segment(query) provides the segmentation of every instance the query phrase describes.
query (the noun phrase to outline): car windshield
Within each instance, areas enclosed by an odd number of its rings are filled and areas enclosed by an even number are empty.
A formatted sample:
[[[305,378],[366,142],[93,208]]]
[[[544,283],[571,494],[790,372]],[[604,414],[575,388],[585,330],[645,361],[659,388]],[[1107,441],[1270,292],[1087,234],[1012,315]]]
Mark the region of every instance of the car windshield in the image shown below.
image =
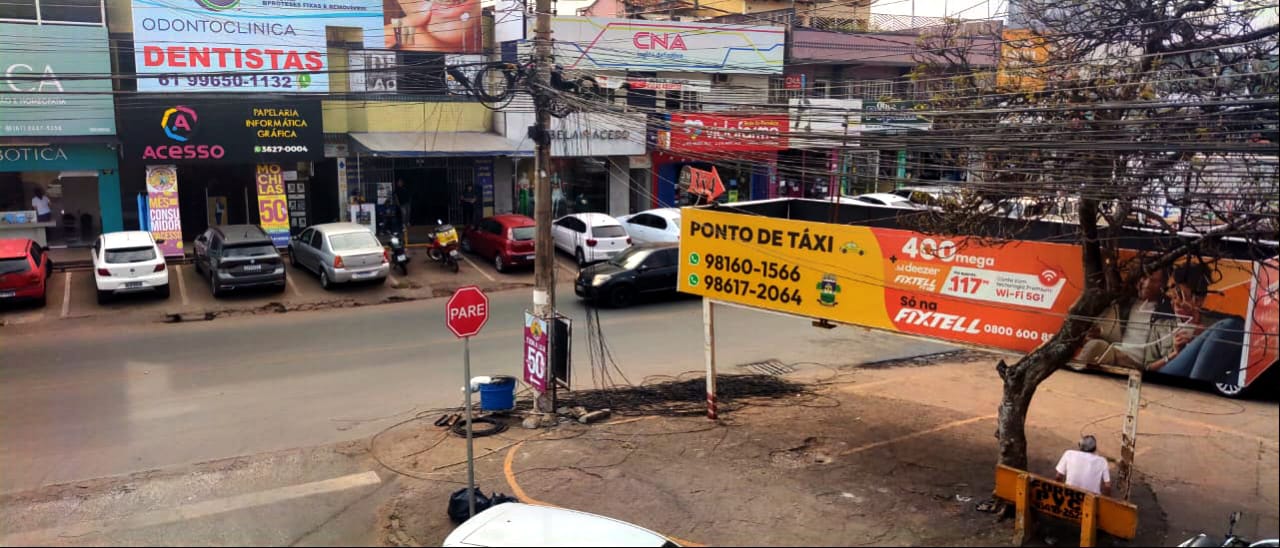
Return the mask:
[[[367,232],[352,232],[350,233],[336,234],[329,237],[332,249],[335,251],[341,251],[381,247],[371,233]]]
[[[241,244],[239,245],[225,247],[223,253],[224,257],[229,258],[236,258],[267,255],[272,255],[274,252],[274,246],[267,244]]]
[[[592,236],[599,238],[611,238],[626,237],[627,233],[623,227],[619,225],[605,225],[601,226],[596,226],[592,227]]]
[[[24,257],[19,258],[5,259],[0,259],[0,275],[14,273],[26,272],[29,267],[27,259]]]
[[[151,247],[134,247],[128,248],[109,249],[105,251],[105,262],[114,264],[133,263],[148,261],[156,258],[155,248]]]
[[[518,227],[511,229],[511,239],[517,241],[526,241],[534,239],[535,235],[535,227]]]
[[[609,264],[629,270],[636,268],[646,260],[653,251],[652,249],[636,248],[632,248],[627,251],[609,260]]]

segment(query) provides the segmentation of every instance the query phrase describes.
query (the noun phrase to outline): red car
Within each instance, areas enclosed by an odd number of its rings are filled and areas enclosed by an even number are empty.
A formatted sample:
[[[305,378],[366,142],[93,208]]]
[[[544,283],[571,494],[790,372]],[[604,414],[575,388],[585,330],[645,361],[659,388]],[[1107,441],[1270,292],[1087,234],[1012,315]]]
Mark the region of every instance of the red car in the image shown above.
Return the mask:
[[[0,239],[0,302],[27,299],[35,300],[40,306],[44,306],[46,299],[47,280],[51,274],[51,263],[45,250],[37,243],[29,239]]]
[[[535,224],[534,220],[526,216],[514,214],[504,214],[485,218],[475,225],[468,227],[462,238],[462,246],[464,250],[491,260],[497,271],[502,272],[513,266],[530,265],[534,263],[534,250]]]

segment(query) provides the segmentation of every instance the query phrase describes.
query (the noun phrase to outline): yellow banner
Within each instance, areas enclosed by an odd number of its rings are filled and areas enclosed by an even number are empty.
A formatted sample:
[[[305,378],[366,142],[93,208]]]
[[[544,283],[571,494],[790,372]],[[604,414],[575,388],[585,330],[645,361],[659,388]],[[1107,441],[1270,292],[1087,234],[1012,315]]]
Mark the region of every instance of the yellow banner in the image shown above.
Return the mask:
[[[278,164],[257,164],[256,184],[258,197],[260,226],[272,239],[275,247],[285,247],[289,245],[290,225],[283,170]]]

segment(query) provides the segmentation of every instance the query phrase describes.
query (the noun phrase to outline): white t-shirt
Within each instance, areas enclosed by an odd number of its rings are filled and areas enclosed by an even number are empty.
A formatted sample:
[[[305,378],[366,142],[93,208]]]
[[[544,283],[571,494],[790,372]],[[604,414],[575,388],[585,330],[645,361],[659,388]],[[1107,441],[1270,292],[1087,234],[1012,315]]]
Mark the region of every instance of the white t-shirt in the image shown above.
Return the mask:
[[[1065,476],[1065,483],[1070,486],[1100,494],[1102,482],[1110,482],[1109,467],[1107,460],[1103,457],[1090,453],[1077,450],[1067,450],[1062,456],[1056,468],[1057,472]]]
[[[43,197],[33,197],[31,201],[33,208],[35,208],[38,215],[43,215],[51,213],[49,196],[45,196]]]
[[[1145,356],[1145,347],[1150,344],[1149,338],[1151,327],[1151,318],[1157,306],[1155,301],[1140,301],[1131,307],[1122,341],[1114,346],[1119,350],[1124,352],[1136,361],[1141,362]]]

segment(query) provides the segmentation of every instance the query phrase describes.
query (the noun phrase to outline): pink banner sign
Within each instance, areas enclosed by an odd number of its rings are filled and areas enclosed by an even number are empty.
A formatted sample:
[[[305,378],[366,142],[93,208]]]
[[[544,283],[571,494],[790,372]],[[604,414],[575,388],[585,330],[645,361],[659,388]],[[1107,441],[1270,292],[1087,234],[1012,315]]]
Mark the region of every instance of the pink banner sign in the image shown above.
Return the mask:
[[[547,332],[548,322],[527,312],[525,316],[524,339],[524,381],[538,392],[544,392],[548,384],[548,346],[549,337]]]
[[[149,229],[164,256],[183,256],[184,254],[178,194],[178,180],[175,165],[155,165],[146,167],[146,187],[148,195]]]

